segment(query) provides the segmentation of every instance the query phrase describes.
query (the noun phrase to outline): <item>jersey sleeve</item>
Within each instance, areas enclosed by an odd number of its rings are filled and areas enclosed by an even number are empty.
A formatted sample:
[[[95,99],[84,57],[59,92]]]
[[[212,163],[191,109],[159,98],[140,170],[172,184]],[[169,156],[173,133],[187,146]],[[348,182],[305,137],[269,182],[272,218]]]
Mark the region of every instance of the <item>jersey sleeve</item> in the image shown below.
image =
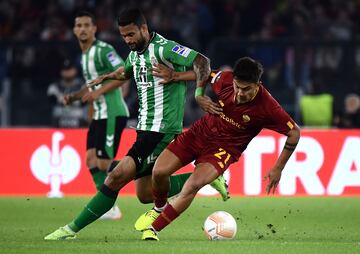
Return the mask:
[[[125,61],[125,65],[124,66],[125,72],[127,76],[132,76],[133,74],[133,66],[130,59],[131,59],[131,53],[130,53]]]
[[[114,48],[109,46],[102,49],[102,55],[101,53],[102,58],[103,59],[101,59],[104,64],[109,70],[109,72],[111,72],[117,69],[122,66],[124,66],[124,62],[122,58],[118,55]]]
[[[268,101],[264,106],[268,109],[267,112],[267,123],[264,127],[268,129],[272,130],[285,135],[291,130],[295,127],[295,122],[274,98],[270,95],[269,96]]]
[[[216,95],[219,95],[220,91],[221,91],[223,82],[222,79],[222,71],[217,71],[219,72],[213,71],[212,71],[210,75],[210,83],[212,87],[212,89]]]
[[[193,62],[198,54],[198,52],[187,47],[181,45],[173,41],[167,41],[167,42],[164,46],[163,57],[168,61],[174,64],[184,66],[188,68],[192,66]]]

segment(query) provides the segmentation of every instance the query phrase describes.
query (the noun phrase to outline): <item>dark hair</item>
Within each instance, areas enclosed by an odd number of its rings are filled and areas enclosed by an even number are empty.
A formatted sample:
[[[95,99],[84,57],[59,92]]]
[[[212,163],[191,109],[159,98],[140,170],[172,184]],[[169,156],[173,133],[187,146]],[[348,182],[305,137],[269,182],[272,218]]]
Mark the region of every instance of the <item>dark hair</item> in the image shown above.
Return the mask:
[[[76,69],[76,66],[73,61],[69,59],[65,59],[63,63],[62,64],[61,68],[62,70],[66,70],[71,69],[75,67]]]
[[[117,17],[118,26],[124,26],[129,25],[133,23],[139,27],[142,25],[147,23],[146,19],[144,15],[140,9],[136,8],[124,8],[126,9],[122,9],[120,13],[118,19]]]
[[[90,17],[93,24],[95,25],[95,17],[92,13],[85,11],[79,11],[75,16],[75,18],[82,17]]]
[[[263,67],[260,63],[249,57],[244,57],[239,59],[238,59],[235,64],[233,70],[234,78],[237,80],[253,83],[258,83],[263,73]]]

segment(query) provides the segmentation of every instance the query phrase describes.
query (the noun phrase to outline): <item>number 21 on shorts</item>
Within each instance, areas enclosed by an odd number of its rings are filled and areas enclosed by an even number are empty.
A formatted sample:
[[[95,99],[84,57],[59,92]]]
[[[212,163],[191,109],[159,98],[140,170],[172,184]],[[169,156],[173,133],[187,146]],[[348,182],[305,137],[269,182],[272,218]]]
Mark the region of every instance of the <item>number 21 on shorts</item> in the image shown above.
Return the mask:
[[[226,152],[223,148],[219,148],[219,152],[215,153],[214,156],[219,159],[221,160],[217,162],[219,166],[223,169],[229,160],[231,156],[230,154]]]

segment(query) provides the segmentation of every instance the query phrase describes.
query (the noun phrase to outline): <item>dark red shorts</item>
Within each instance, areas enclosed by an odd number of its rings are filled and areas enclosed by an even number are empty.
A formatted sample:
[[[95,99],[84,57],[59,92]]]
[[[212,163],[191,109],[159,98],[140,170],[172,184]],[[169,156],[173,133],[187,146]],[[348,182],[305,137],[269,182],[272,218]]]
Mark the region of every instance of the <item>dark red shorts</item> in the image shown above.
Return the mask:
[[[209,163],[215,167],[219,174],[223,174],[224,171],[228,168],[230,164],[234,163],[237,159],[227,152],[226,147],[218,142],[211,141],[207,140],[202,136],[195,133],[190,127],[190,129],[176,137],[174,141],[166,147],[177,156],[180,160],[184,166],[190,163],[195,160],[195,165],[202,163]]]

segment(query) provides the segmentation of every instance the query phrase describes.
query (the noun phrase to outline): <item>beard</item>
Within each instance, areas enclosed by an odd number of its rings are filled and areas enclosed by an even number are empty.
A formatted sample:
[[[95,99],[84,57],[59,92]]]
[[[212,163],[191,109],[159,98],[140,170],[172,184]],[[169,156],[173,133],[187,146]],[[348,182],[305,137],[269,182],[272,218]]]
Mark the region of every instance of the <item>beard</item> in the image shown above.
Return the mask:
[[[141,35],[141,39],[140,37],[139,41],[133,43],[129,43],[128,45],[131,51],[140,51],[145,47],[146,43],[146,42],[145,38]]]

